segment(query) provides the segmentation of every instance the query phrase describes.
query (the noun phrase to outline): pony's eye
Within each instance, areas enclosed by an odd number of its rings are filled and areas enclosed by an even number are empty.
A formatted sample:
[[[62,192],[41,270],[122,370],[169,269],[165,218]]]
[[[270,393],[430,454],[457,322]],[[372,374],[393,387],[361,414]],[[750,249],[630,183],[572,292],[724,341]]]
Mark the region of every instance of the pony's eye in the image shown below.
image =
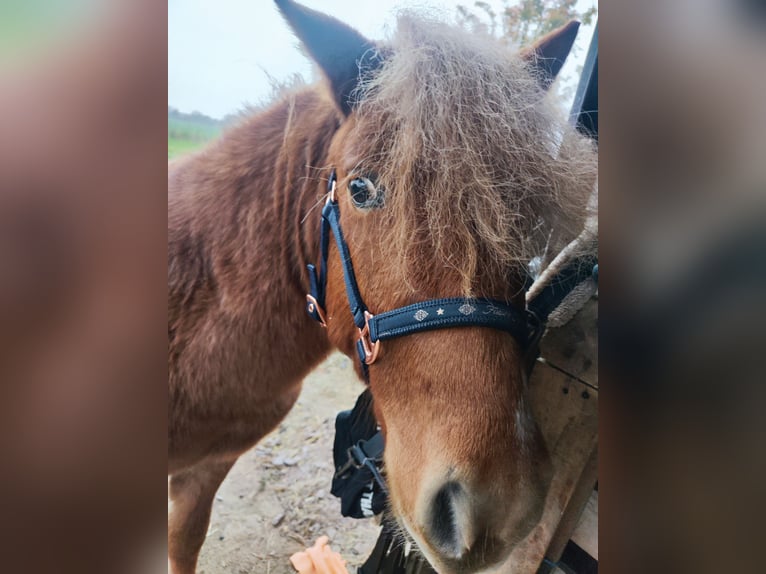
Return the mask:
[[[352,200],[357,207],[365,207],[374,193],[375,189],[373,184],[368,178],[358,177],[353,179],[349,182],[348,187]]]
[[[369,208],[376,207],[382,204],[382,198],[374,183],[369,178],[363,177],[356,177],[349,182],[348,187],[351,198],[355,206],[359,208]]]

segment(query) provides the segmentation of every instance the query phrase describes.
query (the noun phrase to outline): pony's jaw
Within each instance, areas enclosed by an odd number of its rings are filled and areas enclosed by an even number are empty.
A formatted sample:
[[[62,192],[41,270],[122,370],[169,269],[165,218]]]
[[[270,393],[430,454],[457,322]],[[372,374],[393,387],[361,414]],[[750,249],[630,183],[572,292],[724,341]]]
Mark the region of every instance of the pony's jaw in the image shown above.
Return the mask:
[[[385,467],[390,489],[392,509],[402,527],[416,543],[421,552],[441,574],[472,574],[502,562],[540,519],[551,475],[549,458],[540,431],[530,419],[523,401],[512,399],[507,390],[514,385],[507,380],[493,382],[485,364],[486,377],[476,376],[481,370],[479,365],[473,365],[474,379],[464,379],[461,384],[479,386],[484,377],[487,389],[462,398],[458,391],[442,396],[437,386],[460,388],[456,382],[445,379],[444,372],[428,386],[424,380],[378,379],[373,381],[376,415],[383,422],[386,433]],[[465,337],[456,330],[435,334],[430,337]],[[393,365],[396,357],[391,353],[384,358]],[[415,391],[427,389],[430,398]],[[490,402],[492,395],[497,400],[493,406]]]
[[[440,574],[470,574],[483,571],[504,561],[516,545],[524,539],[539,521],[542,513],[548,484],[547,477],[537,477],[534,484],[519,484],[514,488],[489,489],[485,486],[473,485],[467,480],[455,480],[455,472],[435,472],[426,467],[423,485],[412,485],[417,493],[414,498],[405,494],[406,487],[391,480],[392,507],[402,527],[416,543],[420,551]],[[393,479],[397,473],[392,468],[388,473]]]

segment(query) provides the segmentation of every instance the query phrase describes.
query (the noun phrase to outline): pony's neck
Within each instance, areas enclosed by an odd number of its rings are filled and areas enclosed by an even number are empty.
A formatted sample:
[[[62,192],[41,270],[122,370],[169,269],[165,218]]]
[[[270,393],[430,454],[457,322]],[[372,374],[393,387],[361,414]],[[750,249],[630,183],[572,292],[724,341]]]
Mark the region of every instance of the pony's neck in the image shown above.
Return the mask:
[[[223,303],[244,311],[254,304],[277,306],[284,312],[289,307],[304,312],[300,299],[308,290],[307,262],[313,262],[319,254],[319,211],[311,209],[321,202],[323,190],[321,182],[327,178],[327,156],[331,140],[339,125],[339,113],[317,88],[308,88],[247,119],[224,135],[222,139],[199,155],[170,165],[168,199],[170,308],[171,314],[191,305],[204,307],[216,291]]]
[[[279,142],[275,169],[273,195],[275,212],[282,223],[282,231],[289,247],[285,252],[286,261],[292,271],[292,279],[300,285],[303,293],[307,293],[308,285],[306,263],[315,263],[319,253],[320,218],[321,208],[324,201],[324,186],[329,177],[330,167],[327,160],[330,143],[340,124],[339,113],[331,102],[317,89],[313,88],[298,93],[278,106],[280,118],[284,118],[282,137]]]
[[[307,263],[316,263],[319,255],[320,217],[322,206],[325,200],[326,183],[329,178],[331,167],[328,163],[328,154],[331,141],[340,124],[339,111],[316,87],[297,94],[283,104],[286,114],[282,140],[279,145],[277,169],[280,173],[276,179],[283,181],[274,188],[275,205],[283,223],[286,236],[293,239],[288,256],[290,267],[298,273],[294,278],[299,282],[305,295],[308,288]]]
[[[308,88],[289,96],[265,111],[250,118],[244,125],[244,137],[251,138],[245,146],[234,141],[235,153],[242,154],[241,160],[251,168],[254,177],[252,198],[257,202],[249,207],[257,212],[252,218],[271,231],[246,230],[255,234],[259,241],[279,250],[279,265],[284,269],[291,284],[305,293],[308,287],[306,264],[315,261],[319,252],[319,215],[321,208],[323,185],[329,174],[327,156],[331,140],[339,125],[338,112],[317,88]]]

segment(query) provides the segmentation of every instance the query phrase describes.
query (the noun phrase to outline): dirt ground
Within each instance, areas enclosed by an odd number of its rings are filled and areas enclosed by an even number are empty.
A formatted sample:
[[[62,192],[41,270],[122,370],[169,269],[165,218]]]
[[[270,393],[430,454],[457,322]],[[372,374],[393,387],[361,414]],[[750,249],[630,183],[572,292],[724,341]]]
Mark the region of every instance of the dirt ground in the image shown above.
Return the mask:
[[[333,550],[340,552],[352,572],[367,558],[377,538],[378,528],[373,520],[344,519],[340,513],[340,501],[329,493],[333,473],[332,450],[335,417],[338,411],[351,408],[363,387],[354,373],[351,361],[342,354],[334,354],[305,379],[302,393],[292,411],[277,429],[238,461],[218,491],[210,526],[200,557],[197,571],[201,574],[290,574],[295,572],[288,561],[290,555],[312,545],[320,535],[328,535]]]

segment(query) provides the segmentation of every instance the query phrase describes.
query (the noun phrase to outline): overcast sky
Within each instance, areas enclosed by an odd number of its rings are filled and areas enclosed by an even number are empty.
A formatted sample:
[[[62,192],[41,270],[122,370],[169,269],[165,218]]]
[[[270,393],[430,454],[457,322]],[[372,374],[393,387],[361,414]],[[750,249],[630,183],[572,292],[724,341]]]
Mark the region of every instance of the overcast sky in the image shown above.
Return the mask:
[[[271,0],[168,0],[168,104],[184,112],[198,111],[217,118],[240,110],[245,104],[261,102],[270,92],[269,76],[282,81],[298,71],[308,81],[312,80],[311,64],[296,48],[297,42]],[[394,26],[397,8],[425,7],[439,11],[445,19],[454,19],[457,4],[472,6],[474,1],[420,0],[302,0],[303,4],[335,16],[349,24],[371,39],[383,39]],[[569,61],[562,74],[570,74],[584,59],[593,29],[582,27],[578,36],[579,51],[577,61]],[[578,8],[584,10],[595,4],[597,0],[579,0]],[[497,11],[503,6],[502,0],[488,0],[489,4]]]

